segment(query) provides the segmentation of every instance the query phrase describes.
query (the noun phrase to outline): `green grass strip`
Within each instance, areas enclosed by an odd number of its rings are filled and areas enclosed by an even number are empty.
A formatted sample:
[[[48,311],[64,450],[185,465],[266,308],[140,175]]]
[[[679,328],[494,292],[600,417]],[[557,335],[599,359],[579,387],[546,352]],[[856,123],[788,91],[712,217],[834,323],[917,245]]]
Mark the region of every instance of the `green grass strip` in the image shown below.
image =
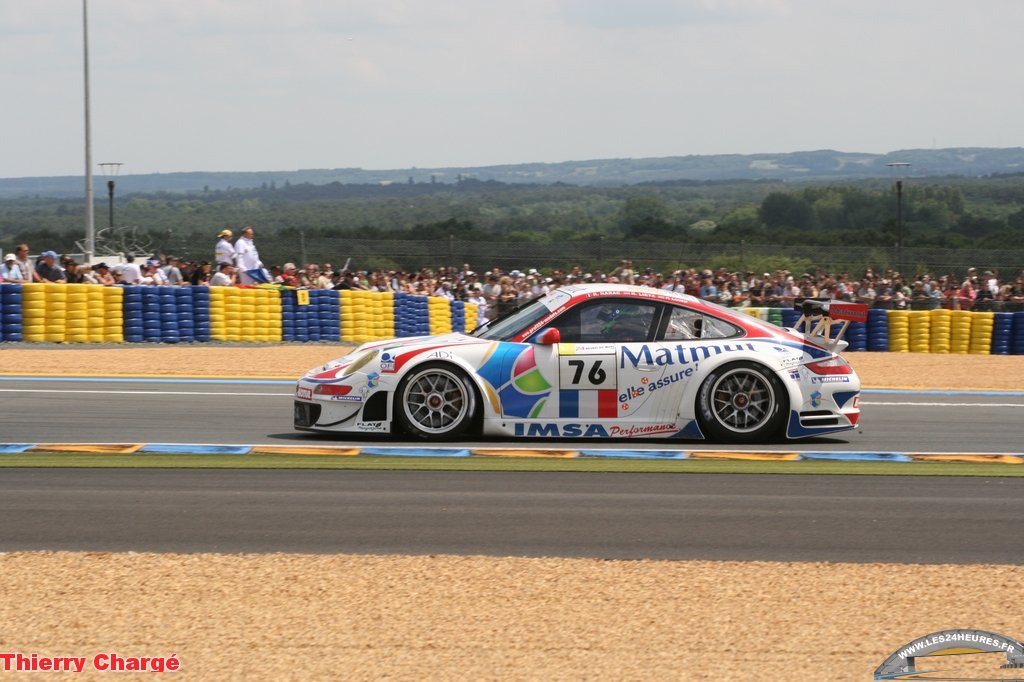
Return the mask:
[[[695,460],[561,459],[516,458],[506,457],[434,458],[363,456],[219,455],[166,455],[63,453],[0,454],[0,467],[47,468],[119,468],[310,469],[460,471],[674,473],[707,473],[881,475],[982,476],[995,477],[1024,476],[1024,465],[956,463],[952,462],[929,463],[853,462],[810,461],[778,462]]]

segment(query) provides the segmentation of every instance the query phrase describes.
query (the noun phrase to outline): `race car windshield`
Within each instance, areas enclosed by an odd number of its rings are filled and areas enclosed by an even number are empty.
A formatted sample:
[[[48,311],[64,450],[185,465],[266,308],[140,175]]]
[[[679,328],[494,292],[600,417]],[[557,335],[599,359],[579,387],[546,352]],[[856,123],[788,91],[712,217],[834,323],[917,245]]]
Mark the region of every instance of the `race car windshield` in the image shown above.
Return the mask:
[[[472,332],[473,336],[489,340],[506,340],[537,322],[570,299],[569,295],[559,291],[554,291],[545,296],[531,301],[520,307],[515,308],[503,317],[487,323]]]

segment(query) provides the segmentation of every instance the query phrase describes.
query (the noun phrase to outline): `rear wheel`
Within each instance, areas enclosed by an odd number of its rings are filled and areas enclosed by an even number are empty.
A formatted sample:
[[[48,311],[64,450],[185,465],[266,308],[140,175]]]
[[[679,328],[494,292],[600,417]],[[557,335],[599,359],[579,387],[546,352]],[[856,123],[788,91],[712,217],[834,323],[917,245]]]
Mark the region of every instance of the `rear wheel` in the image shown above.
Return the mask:
[[[770,370],[760,365],[749,362],[738,362],[717,368],[708,377],[701,386],[698,396],[698,411],[701,427],[712,439],[730,442],[753,442],[770,440],[780,432],[788,408],[784,390],[779,381]]]
[[[473,421],[476,410],[476,394],[468,378],[461,370],[447,365],[430,363],[415,368],[401,381],[396,394],[396,413],[401,426],[410,434],[423,440],[439,440],[453,438],[465,432]]]

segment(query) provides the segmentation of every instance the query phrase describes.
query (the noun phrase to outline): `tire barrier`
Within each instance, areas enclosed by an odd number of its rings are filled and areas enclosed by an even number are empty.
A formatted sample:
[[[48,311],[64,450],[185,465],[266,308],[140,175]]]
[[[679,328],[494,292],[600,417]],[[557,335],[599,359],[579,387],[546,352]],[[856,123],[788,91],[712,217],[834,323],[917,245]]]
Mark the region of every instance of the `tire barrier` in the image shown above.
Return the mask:
[[[1013,313],[999,312],[994,313],[994,323],[992,340],[991,345],[991,353],[1003,355],[1010,354],[1012,342],[1013,324]]]
[[[1016,312],[1011,314],[1013,315],[1011,342],[1010,347],[1013,354],[1024,354],[1024,312]]]
[[[889,351],[889,331],[887,311],[879,309],[869,309],[868,313],[867,330],[867,350],[871,352],[885,352]]]
[[[95,343],[186,343],[215,341],[238,342],[322,342],[354,344],[372,340],[470,331],[476,327],[478,305],[437,297],[348,290],[299,290],[281,287],[119,286],[0,283],[0,340],[10,342]],[[1024,354],[1024,312],[1002,313],[938,310],[918,311],[870,309],[866,323],[851,323],[845,334],[849,351],[999,354]],[[745,308],[742,312],[780,326],[793,327],[801,314],[795,309]]]
[[[892,310],[887,312],[888,326],[889,331],[888,338],[890,352],[910,352],[910,311],[904,311]]]
[[[23,295],[20,284],[2,283],[0,287],[0,320],[2,320],[2,329],[0,329],[0,337],[3,341],[18,342],[23,340]]]

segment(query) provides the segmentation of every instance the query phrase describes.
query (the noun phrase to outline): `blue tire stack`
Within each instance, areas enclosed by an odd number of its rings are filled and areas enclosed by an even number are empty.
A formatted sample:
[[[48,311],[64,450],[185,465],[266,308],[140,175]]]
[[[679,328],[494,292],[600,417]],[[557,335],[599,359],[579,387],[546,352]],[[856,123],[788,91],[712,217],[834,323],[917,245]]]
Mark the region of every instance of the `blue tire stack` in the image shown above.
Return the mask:
[[[143,341],[148,342],[161,342],[162,326],[160,303],[160,295],[157,287],[147,286],[141,287],[142,303],[143,333]]]
[[[340,290],[320,290],[320,300],[318,306],[318,315],[320,327],[320,341],[340,342],[341,332]]]
[[[2,326],[0,337],[4,341],[17,342],[23,340],[22,333],[23,329],[22,306],[22,290],[20,284],[5,283],[0,285],[0,319]]]
[[[991,343],[991,353],[996,354],[1005,355],[1010,354],[1012,338],[1014,317],[1014,313],[998,312],[994,314],[994,322],[993,333]]]
[[[157,286],[160,303],[160,341],[167,343],[177,343],[181,340],[179,322],[176,291],[174,286]]]
[[[295,341],[295,312],[297,305],[297,294],[295,290],[282,289],[280,292],[281,301],[282,331],[282,341]]]
[[[124,291],[123,300],[124,337],[125,342],[143,342],[145,332],[144,307],[142,287],[135,285],[128,285],[123,287]]]
[[[430,335],[429,305],[427,296],[411,296],[413,315],[413,336]]]
[[[177,319],[180,338],[181,342],[193,342],[195,339],[195,326],[193,314],[193,301],[189,288],[183,287],[173,287],[176,302],[177,312]]]
[[[210,294],[209,287],[203,286],[193,286],[185,288],[191,294],[192,317],[194,324],[193,333],[195,342],[206,342],[210,341],[211,333],[210,310]]]
[[[307,333],[308,341],[315,342],[320,341],[320,330],[319,313],[320,297],[322,290],[315,290],[309,290],[309,303],[306,307],[306,316],[308,328]]]
[[[889,349],[889,335],[887,311],[880,309],[868,309],[867,336],[867,350],[873,352],[887,352]]]
[[[782,327],[793,328],[802,313],[799,310],[791,308],[784,308],[781,310],[782,318]]]
[[[466,328],[465,311],[465,303],[461,301],[451,301],[452,332],[464,333]]]
[[[1024,355],[1024,311],[1012,313],[1013,320],[1011,330],[1011,349],[1013,354]]]
[[[294,340],[300,342],[305,342],[309,341],[309,336],[310,320],[309,322],[310,311],[313,307],[312,303],[313,299],[311,290],[310,295],[310,305],[298,305],[297,300],[294,310]]]
[[[851,322],[843,338],[849,343],[847,350],[852,351],[866,351],[868,346],[868,337],[867,324],[863,322]]]
[[[400,337],[412,336],[410,321],[410,313],[407,304],[409,296],[404,293],[394,293],[393,306],[395,321],[395,337]]]

